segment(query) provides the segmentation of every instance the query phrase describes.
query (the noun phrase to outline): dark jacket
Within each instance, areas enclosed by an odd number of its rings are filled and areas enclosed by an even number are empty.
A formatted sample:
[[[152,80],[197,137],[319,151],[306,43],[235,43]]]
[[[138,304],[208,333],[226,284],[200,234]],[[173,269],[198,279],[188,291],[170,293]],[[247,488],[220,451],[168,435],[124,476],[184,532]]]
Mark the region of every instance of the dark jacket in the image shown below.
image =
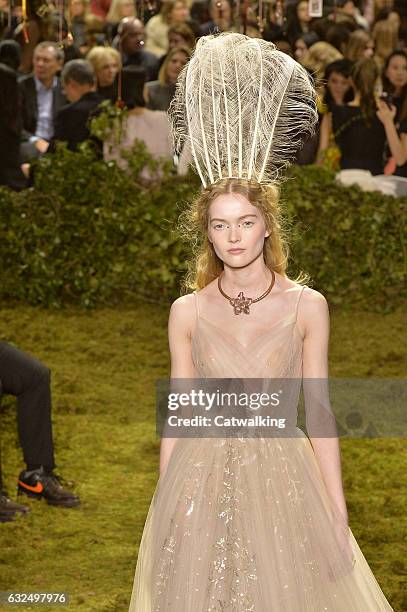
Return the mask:
[[[30,74],[21,78],[19,82],[22,103],[23,139],[27,140],[30,136],[35,134],[38,116],[37,93],[35,84],[34,75]],[[54,121],[58,112],[63,106],[67,104],[67,100],[64,95],[59,79],[56,86],[53,90],[53,115]]]
[[[78,144],[88,139],[90,135],[88,124],[90,117],[95,115],[97,107],[104,99],[96,92],[88,92],[81,97],[78,101],[69,104],[60,109],[55,120],[55,129],[54,136],[50,144],[49,151],[51,152],[55,150],[55,145],[57,141],[63,141],[68,143],[68,148],[73,151],[77,149]]]

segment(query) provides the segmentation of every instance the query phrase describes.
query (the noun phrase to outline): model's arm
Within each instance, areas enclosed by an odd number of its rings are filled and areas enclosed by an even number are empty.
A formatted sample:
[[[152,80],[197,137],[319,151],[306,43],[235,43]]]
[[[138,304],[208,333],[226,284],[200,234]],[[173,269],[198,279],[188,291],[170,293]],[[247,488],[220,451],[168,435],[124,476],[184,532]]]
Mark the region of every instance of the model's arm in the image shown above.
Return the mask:
[[[180,378],[194,378],[197,376],[192,359],[191,350],[191,331],[195,315],[195,311],[194,296],[191,294],[177,299],[171,306],[168,325],[168,330],[169,344],[171,359],[171,379]],[[160,476],[164,474],[173,449],[178,438],[161,437],[160,450]]]
[[[310,381],[309,386],[312,392],[316,389],[316,405],[312,405],[312,401],[306,398],[304,393],[307,416],[307,431],[309,421],[311,424],[309,436],[325,485],[330,497],[344,522],[348,521],[346,503],[343,490],[339,441],[337,437],[332,435],[333,427],[336,433],[335,423],[330,411],[329,399],[323,391],[327,388],[328,374],[329,313],[327,302],[323,295],[313,290],[305,289],[300,304],[298,312],[298,323],[304,333],[303,356],[303,379],[309,379],[320,379],[314,382]],[[329,437],[322,437],[324,431],[330,431]],[[312,422],[316,418],[320,423]],[[312,430],[317,434],[312,436]],[[303,382],[307,385],[307,380]]]

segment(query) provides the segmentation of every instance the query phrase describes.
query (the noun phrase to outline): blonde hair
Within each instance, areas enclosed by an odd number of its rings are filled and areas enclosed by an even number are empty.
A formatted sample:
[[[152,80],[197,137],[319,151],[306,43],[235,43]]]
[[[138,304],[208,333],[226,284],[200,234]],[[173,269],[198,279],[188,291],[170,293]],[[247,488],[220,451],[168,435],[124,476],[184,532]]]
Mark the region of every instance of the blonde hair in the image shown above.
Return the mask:
[[[282,209],[279,203],[279,189],[276,184],[263,185],[251,179],[224,178],[205,188],[179,217],[178,228],[182,238],[189,243],[193,254],[192,258],[188,262],[188,269],[182,285],[182,292],[186,293],[192,290],[200,290],[219,276],[223,269],[223,263],[216,254],[213,246],[208,237],[209,211],[210,205],[219,195],[236,193],[244,196],[249,202],[260,210],[263,216],[266,227],[270,234],[264,241],[263,254],[265,263],[268,268],[286,277],[289,253],[288,237],[288,223],[282,214]],[[301,273],[295,281],[300,283],[308,282],[310,278],[308,274]]]
[[[123,17],[121,13],[121,5],[125,3],[131,4],[129,0],[112,0],[109,10],[106,17],[106,22],[116,23],[121,21]],[[136,18],[136,14],[133,2],[133,12],[132,16]]]
[[[352,61],[357,61],[363,57],[363,53],[366,48],[367,43],[372,40],[373,40],[370,34],[363,30],[359,29],[351,33],[346,46],[345,57]]]
[[[107,59],[112,59],[117,61],[119,71],[121,68],[121,58],[120,54],[115,48],[109,47],[96,46],[91,49],[86,56],[86,58],[92,65],[95,71],[96,75],[102,67],[104,63]]]
[[[174,55],[178,53],[183,53],[186,57],[188,61],[191,56],[191,52],[189,48],[182,46],[178,46],[180,47],[175,47],[168,52],[158,74],[158,80],[161,85],[165,85],[168,83],[167,78],[167,68],[168,64]]]
[[[190,3],[186,0],[165,0],[163,3],[159,14],[164,22],[168,24],[170,23],[170,19],[171,13],[175,6],[175,5],[179,3],[184,5],[185,7],[190,8]]]
[[[394,51],[397,46],[398,40],[398,34],[397,30],[392,23],[386,20],[380,20],[374,26],[372,32],[372,37],[375,43],[375,56],[379,61],[382,66],[389,55]]]
[[[326,67],[333,62],[343,58],[343,55],[332,45],[324,41],[320,41],[313,44],[308,50],[303,58],[302,63],[307,69],[312,71],[317,87],[322,85]]]

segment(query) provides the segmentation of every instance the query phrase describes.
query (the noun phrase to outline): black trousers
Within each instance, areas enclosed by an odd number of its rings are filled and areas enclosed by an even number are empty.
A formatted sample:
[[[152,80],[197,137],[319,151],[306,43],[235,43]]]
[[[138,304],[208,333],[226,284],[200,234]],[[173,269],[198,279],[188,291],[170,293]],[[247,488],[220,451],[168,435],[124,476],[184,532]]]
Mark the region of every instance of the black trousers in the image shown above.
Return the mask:
[[[19,438],[25,463],[29,465],[43,465],[52,469],[55,467],[52,433],[51,412],[51,405],[50,370],[38,360],[5,342],[0,342],[0,393],[9,394],[17,397],[17,421]],[[0,463],[0,486],[1,484],[1,461]]]

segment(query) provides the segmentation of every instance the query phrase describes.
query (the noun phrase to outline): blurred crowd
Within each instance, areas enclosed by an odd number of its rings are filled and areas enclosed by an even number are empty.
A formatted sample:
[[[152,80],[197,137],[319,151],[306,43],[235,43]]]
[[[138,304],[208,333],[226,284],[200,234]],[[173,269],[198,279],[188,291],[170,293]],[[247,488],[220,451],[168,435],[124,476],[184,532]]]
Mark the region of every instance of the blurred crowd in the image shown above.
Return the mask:
[[[106,160],[114,159],[125,169],[127,163],[122,153],[134,144],[135,139],[143,140],[153,155],[173,159],[167,114],[179,73],[188,61],[198,38],[210,33],[234,31],[274,42],[281,51],[294,57],[313,75],[319,95],[319,125],[315,137],[305,143],[295,159],[298,164],[318,163],[337,169],[364,169],[375,175],[390,174],[407,177],[407,2],[403,0],[294,0],[272,0],[263,3],[220,0],[67,0],[66,4],[52,0],[27,0],[25,11],[12,0],[0,0],[0,183],[18,190],[30,184],[30,169],[33,160],[45,154],[53,154],[58,141],[66,142],[69,149],[75,151],[80,143],[90,138],[89,121],[100,112],[102,101],[108,100],[128,109],[119,142],[116,137],[100,142],[93,138],[95,147]],[[309,7],[322,6],[317,18]]]

